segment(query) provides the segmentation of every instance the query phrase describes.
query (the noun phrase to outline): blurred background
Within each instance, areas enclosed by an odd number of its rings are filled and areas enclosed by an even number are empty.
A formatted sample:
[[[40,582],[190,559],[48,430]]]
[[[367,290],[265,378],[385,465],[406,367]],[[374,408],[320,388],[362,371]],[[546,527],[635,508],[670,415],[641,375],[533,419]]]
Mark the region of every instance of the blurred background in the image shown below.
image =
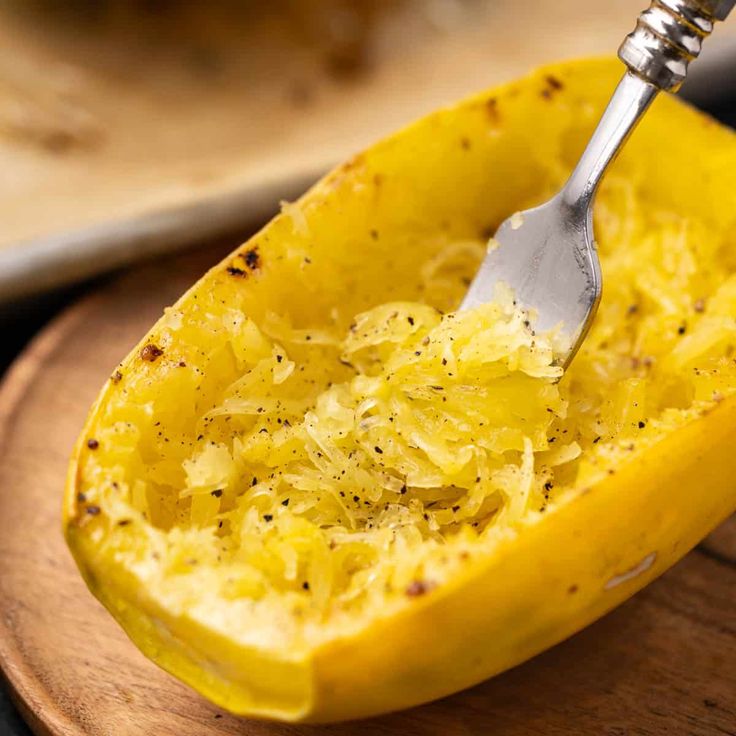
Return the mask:
[[[386,133],[436,107],[555,59],[614,52],[643,6],[642,0],[524,0],[492,0],[209,0],[0,0],[0,303],[84,278],[143,256],[192,244],[271,214],[280,199],[294,197],[331,165]],[[712,104],[736,90],[736,25],[723,24],[707,45],[686,91],[701,104]]]
[[[0,0],[0,328],[0,369],[5,370],[32,336],[62,309],[90,289],[104,289],[114,275],[144,259],[169,257],[178,248],[212,248],[213,256],[234,245],[277,210],[281,200],[294,198],[332,165],[386,133],[436,107],[493,84],[521,75],[535,65],[575,56],[614,53],[647,0],[327,0],[208,0]],[[736,19],[718,28],[682,93],[728,123],[736,121]],[[29,734],[4,693],[0,689],[0,734]]]

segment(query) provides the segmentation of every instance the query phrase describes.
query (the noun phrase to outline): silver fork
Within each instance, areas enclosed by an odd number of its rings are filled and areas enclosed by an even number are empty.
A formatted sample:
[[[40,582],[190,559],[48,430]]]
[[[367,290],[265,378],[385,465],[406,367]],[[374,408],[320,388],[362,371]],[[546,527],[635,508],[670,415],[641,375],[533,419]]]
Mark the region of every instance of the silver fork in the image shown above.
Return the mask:
[[[725,20],[736,0],[653,0],[651,6],[640,14],[635,30],[627,36],[617,54],[628,68],[613,95],[579,162],[561,191],[543,205],[515,214],[502,223],[491,242],[487,254],[460,307],[466,309],[493,300],[496,283],[504,282],[513,289],[520,306],[537,312],[536,329],[546,330],[560,325],[567,349],[559,358],[560,363],[567,367],[587,334],[601,297],[601,275],[592,226],[592,205],[602,176],[659,91],[676,91],[685,79],[689,62],[699,55],[704,39],[712,32],[715,20]]]

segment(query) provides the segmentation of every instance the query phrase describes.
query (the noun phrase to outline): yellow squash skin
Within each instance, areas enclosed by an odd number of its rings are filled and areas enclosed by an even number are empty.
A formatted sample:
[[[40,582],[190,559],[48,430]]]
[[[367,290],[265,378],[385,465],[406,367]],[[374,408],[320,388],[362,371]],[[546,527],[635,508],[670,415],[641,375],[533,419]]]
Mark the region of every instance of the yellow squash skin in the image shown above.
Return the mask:
[[[89,587],[147,656],[218,704],[237,714],[297,722],[322,722],[363,717],[415,705],[463,689],[519,663],[566,638],[621,603],[668,568],[736,508],[736,454],[731,449],[736,430],[736,397],[730,396],[618,466],[602,479],[504,535],[489,553],[472,556],[451,581],[345,635],[292,653],[236,644],[222,631],[190,616],[185,607],[172,611],[159,591],[146,588],[102,541],[96,519],[89,520],[78,496],[91,451],[86,440],[99,434],[111,398],[122,388],[111,379],[96,402],[72,457],[64,505],[64,529],[68,543]],[[560,171],[551,171],[547,161],[561,158],[571,168],[621,72],[620,64],[606,59],[556,65],[432,115],[380,143],[328,175],[299,201],[309,232],[283,212],[238,251],[242,255],[257,246],[263,262],[258,275],[238,280],[226,268],[240,267],[243,259],[234,254],[206,274],[176,305],[185,315],[202,293],[217,293],[222,300],[255,310],[328,310],[332,303],[346,303],[353,314],[375,303],[370,289],[385,272],[372,230],[392,240],[397,296],[417,299],[417,294],[402,288],[400,274],[410,270],[423,241],[450,229],[455,237],[477,236],[512,212],[539,200],[559,183]],[[636,133],[617,166],[647,174],[647,197],[699,215],[723,230],[734,222],[733,207],[723,202],[736,191],[736,141],[732,133],[676,100],[663,97]],[[141,347],[160,340],[161,322],[120,365],[121,375],[165,369],[140,360]],[[324,254],[330,268],[309,273],[298,248],[312,257]]]

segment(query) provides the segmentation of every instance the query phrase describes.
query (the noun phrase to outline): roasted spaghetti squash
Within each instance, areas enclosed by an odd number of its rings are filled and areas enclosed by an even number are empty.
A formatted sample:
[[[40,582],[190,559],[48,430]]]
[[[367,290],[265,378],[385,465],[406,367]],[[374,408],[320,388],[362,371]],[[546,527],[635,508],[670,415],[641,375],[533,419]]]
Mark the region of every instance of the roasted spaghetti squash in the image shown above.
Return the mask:
[[[482,680],[561,640],[625,599],[674,562],[736,507],[736,455],[730,448],[736,427],[736,141],[732,133],[674,99],[660,99],[604,182],[594,213],[605,286],[599,314],[582,350],[564,376],[555,363],[556,334],[539,334],[508,291],[477,311],[454,312],[497,224],[512,212],[544,199],[560,186],[579,154],[621,70],[613,61],[561,64],[429,116],[339,167],[201,280],[171,308],[110,377],[90,415],[72,459],[64,510],[65,535],[83,574],[94,592],[148,657],[234,713],[289,720],[332,720],[370,715],[436,698]]]

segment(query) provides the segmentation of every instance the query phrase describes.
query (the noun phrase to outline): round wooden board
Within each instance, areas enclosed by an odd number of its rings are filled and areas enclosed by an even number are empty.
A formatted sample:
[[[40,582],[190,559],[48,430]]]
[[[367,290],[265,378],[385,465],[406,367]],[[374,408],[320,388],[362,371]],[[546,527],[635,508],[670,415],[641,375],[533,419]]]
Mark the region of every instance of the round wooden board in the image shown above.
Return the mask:
[[[249,736],[431,734],[467,734],[522,735],[735,734],[736,723],[736,521],[733,517],[665,576],[600,622],[528,663],[472,689],[424,707],[368,721],[324,727],[299,727],[238,719],[222,712],[146,660],[85,588],[66,549],[60,531],[60,504],[68,454],[99,387],[119,360],[170,302],[223,251],[220,247],[152,264],[120,277],[66,312],[41,334],[11,370],[0,393],[0,663],[22,710],[37,734],[60,736],[202,736],[206,734]]]

